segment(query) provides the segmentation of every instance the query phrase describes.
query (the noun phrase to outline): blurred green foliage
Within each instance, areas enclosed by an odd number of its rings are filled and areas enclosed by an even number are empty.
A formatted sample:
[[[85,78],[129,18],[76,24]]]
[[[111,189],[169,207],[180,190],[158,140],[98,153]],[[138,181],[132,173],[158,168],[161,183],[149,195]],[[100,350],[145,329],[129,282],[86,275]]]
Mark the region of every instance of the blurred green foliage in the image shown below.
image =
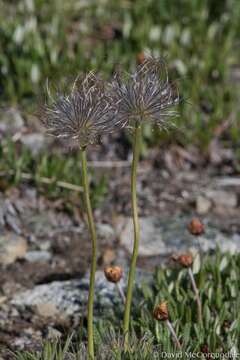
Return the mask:
[[[181,143],[193,143],[205,149],[213,137],[216,127],[230,116],[232,117],[232,126],[223,140],[232,146],[239,145],[239,113],[238,98],[240,94],[240,85],[235,82],[231,75],[233,66],[239,66],[240,4],[239,0],[118,0],[70,0],[66,1],[54,0],[0,0],[0,96],[3,101],[34,105],[45,84],[46,77],[58,84],[81,71],[94,68],[103,72],[108,79],[118,63],[131,70],[142,52],[166,57],[169,64],[171,77],[179,79],[180,92],[187,101],[182,103],[180,123],[184,133],[176,133],[172,135],[160,135]],[[147,129],[144,136],[147,143],[154,144],[158,142],[159,134],[149,136]]]
[[[37,187],[39,192],[51,199],[65,199],[65,209],[71,211],[74,205],[82,206],[83,202],[82,195],[82,191],[74,191],[72,197],[70,189],[74,190],[75,185],[80,190],[82,185],[81,170],[81,161],[78,153],[73,153],[69,156],[63,154],[42,152],[33,157],[31,151],[25,147],[17,147],[10,138],[2,141],[0,145],[0,159],[4,159],[0,163],[0,189],[5,190],[11,186],[17,186],[24,181],[28,181]],[[106,177],[102,175],[97,178],[92,175],[92,168],[90,171],[91,201],[94,208],[98,207],[104,199],[107,189]],[[63,183],[63,187],[58,185],[59,181]]]

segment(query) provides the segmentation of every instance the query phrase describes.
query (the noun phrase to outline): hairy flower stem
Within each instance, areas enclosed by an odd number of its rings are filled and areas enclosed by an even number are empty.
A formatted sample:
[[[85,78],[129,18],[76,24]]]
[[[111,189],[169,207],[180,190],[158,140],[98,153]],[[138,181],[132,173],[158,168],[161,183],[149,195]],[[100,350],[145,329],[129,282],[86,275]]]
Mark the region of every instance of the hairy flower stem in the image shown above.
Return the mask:
[[[133,219],[134,231],[134,241],[133,250],[130,267],[128,280],[128,284],[126,300],[123,326],[125,342],[125,352],[128,347],[128,337],[130,316],[132,297],[134,281],[135,277],[136,263],[138,254],[139,242],[139,222],[138,218],[137,197],[136,189],[137,175],[137,167],[139,159],[140,148],[141,138],[141,126],[137,123],[135,127],[134,137],[133,154],[132,168],[131,175],[131,186],[132,208]]]
[[[175,342],[178,349],[181,349],[181,345],[178,339],[174,329],[170,321],[168,320],[165,321],[165,322]]]
[[[89,187],[87,168],[86,152],[85,148],[80,150],[82,169],[82,176],[84,192],[84,196],[86,211],[87,212],[88,224],[91,235],[92,245],[92,259],[90,275],[90,280],[88,300],[88,305],[87,309],[88,313],[87,317],[88,317],[87,321],[88,325],[87,324],[88,340],[88,354],[89,360],[94,360],[94,353],[93,330],[93,315],[94,293],[94,289],[96,266],[96,233],[91,204],[90,200]]]
[[[124,305],[126,302],[126,298],[122,288],[120,284],[118,283],[116,283],[116,286],[118,290],[120,296],[123,302]]]
[[[191,268],[188,268],[188,271],[189,275],[192,285],[194,293],[195,293],[196,299],[198,310],[198,320],[200,324],[203,324],[202,310],[202,306],[199,294],[199,291],[196,284],[193,273]]]

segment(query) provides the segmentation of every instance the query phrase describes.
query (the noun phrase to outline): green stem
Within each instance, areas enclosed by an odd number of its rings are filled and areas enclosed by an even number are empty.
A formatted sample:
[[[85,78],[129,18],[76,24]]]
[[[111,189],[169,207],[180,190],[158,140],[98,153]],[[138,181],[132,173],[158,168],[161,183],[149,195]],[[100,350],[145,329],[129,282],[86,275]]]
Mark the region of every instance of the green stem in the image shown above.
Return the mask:
[[[139,222],[138,218],[137,197],[136,189],[137,175],[137,167],[139,159],[140,148],[141,138],[141,126],[138,124],[136,124],[134,136],[133,155],[132,167],[131,176],[131,188],[132,208],[134,231],[134,241],[133,250],[130,267],[128,281],[128,285],[126,301],[123,327],[125,339],[125,351],[128,347],[128,339],[130,316],[133,288],[136,268],[136,263],[138,255],[139,239]]]
[[[90,275],[90,279],[88,301],[88,305],[87,309],[88,313],[88,323],[87,327],[88,337],[88,356],[90,360],[94,360],[94,353],[93,330],[93,315],[94,293],[94,289],[96,266],[96,233],[91,204],[90,200],[88,176],[87,169],[86,150],[81,148],[80,152],[82,167],[82,176],[84,192],[84,196],[86,211],[87,212],[88,224],[91,235],[92,245],[92,259]]]

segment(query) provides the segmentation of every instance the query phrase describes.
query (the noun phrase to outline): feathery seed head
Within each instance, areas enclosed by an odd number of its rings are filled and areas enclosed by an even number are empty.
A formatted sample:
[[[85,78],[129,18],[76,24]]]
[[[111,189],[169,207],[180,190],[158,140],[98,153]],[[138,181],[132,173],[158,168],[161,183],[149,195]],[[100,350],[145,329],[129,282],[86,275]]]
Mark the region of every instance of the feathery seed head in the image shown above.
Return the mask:
[[[168,128],[172,125],[168,120],[172,117],[178,115],[178,114],[174,108],[179,102],[179,96],[177,86],[169,81],[167,68],[165,62],[161,59],[147,58],[143,63],[139,65],[134,73],[130,74],[118,73],[115,77],[111,85],[111,94],[112,102],[118,105],[118,113],[119,121],[124,124],[133,122],[137,122],[141,123],[146,121],[150,121],[155,124],[164,129]]]
[[[71,148],[76,147],[83,148],[87,146],[98,142],[102,135],[115,131],[122,127],[119,119],[115,116],[116,108],[109,100],[108,96],[105,90],[105,83],[97,77],[93,72],[79,77],[75,81],[69,93],[57,92],[54,98],[48,90],[48,101],[40,111],[40,118],[47,131],[48,134],[63,140],[66,145]]]

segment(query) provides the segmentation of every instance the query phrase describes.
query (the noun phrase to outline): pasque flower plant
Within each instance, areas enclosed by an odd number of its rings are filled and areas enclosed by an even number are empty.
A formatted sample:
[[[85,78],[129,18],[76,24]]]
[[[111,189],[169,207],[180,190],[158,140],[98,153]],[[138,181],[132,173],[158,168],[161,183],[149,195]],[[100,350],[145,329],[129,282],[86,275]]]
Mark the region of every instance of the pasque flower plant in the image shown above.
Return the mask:
[[[133,155],[131,177],[132,211],[133,215],[134,235],[134,242],[128,281],[128,285],[123,325],[125,338],[125,345],[127,349],[130,316],[133,288],[138,253],[140,232],[139,227],[136,186],[137,168],[139,159],[141,138],[141,129],[143,124],[149,122],[157,126],[161,129],[166,129],[172,126],[171,118],[177,115],[175,107],[179,102],[179,98],[177,86],[169,81],[167,68],[165,62],[161,59],[147,58],[132,74],[120,73],[117,74],[111,84],[111,91],[112,103],[118,104],[118,109],[117,116],[120,123],[125,123],[130,127],[134,127]]]
[[[88,351],[89,359],[94,359],[93,326],[94,287],[96,267],[96,253],[97,249],[96,232],[90,199],[87,167],[86,150],[89,145],[97,143],[102,135],[112,132],[122,127],[122,121],[115,115],[116,107],[110,100],[105,90],[105,83],[92,73],[78,77],[74,83],[69,93],[57,92],[54,98],[48,90],[48,101],[42,108],[40,112],[40,118],[47,131],[48,134],[60,139],[68,148],[79,147],[82,167],[82,178],[84,191],[85,205],[87,214],[89,230],[90,230],[92,242],[92,258],[88,302]]]
[[[82,166],[82,175],[85,203],[92,243],[92,257],[88,303],[88,351],[89,359],[94,359],[93,326],[94,285],[96,268],[96,233],[89,193],[89,184],[87,170],[86,150],[89,145],[98,143],[102,135],[127,127],[134,128],[133,157],[131,175],[131,196],[134,230],[134,242],[133,251],[128,279],[128,284],[123,325],[126,350],[128,346],[128,337],[130,316],[132,297],[139,243],[139,225],[136,188],[137,174],[137,169],[140,151],[142,126],[145,122],[149,122],[163,130],[172,126],[171,118],[177,114],[174,106],[180,103],[176,84],[169,82],[167,69],[165,63],[162,59],[149,58],[136,68],[132,74],[118,73],[107,87],[105,83],[92,73],[78,77],[74,83],[69,93],[57,92],[54,98],[48,90],[48,100],[40,113],[41,120],[46,129],[48,134],[60,139],[70,148],[79,147]]]

